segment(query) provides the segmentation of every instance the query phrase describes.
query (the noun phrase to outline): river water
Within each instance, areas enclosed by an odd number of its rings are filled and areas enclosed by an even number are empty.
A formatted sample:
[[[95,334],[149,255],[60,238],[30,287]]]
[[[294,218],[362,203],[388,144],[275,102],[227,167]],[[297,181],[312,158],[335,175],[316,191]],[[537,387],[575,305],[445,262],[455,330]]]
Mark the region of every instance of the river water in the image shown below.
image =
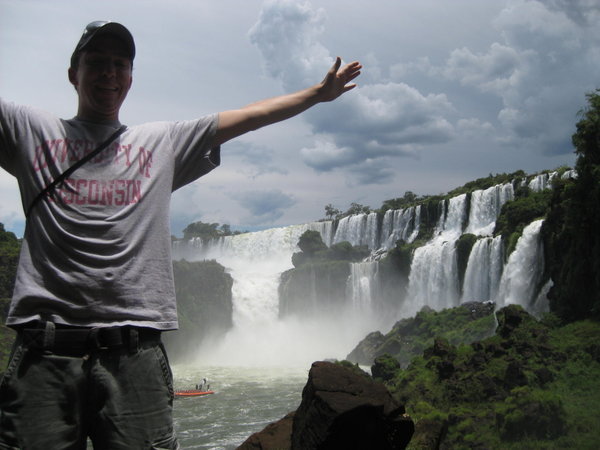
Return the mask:
[[[214,394],[201,397],[176,398],[174,402],[174,420],[181,449],[234,449],[254,433],[261,430],[267,425],[282,418],[289,412],[297,409],[301,401],[302,390],[307,381],[310,366],[292,368],[274,367],[241,367],[182,365],[173,365],[175,389],[183,389],[192,388],[206,377]]]

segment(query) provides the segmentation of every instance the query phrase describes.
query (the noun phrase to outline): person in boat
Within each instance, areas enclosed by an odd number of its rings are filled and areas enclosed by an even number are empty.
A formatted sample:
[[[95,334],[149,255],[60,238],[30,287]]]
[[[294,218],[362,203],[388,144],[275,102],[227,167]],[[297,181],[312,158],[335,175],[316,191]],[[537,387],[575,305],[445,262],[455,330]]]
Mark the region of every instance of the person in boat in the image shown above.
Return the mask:
[[[5,324],[17,331],[16,342],[0,387],[0,448],[85,448],[88,436],[96,449],[179,448],[172,422],[173,379],[160,333],[177,328],[168,213],[171,192],[202,177],[220,164],[220,145],[242,134],[292,117],[322,102],[332,101],[355,87],[353,81],[360,73],[361,65],[356,61],[342,66],[338,57],[322,82],[297,92],[264,100],[242,107],[186,121],[150,123],[124,127],[118,115],[133,82],[132,70],[136,52],[133,36],[126,27],[116,22],[100,21],[89,23],[73,51],[67,76],[79,99],[75,117],[65,120],[31,107],[14,104],[0,98],[0,166],[17,178],[27,219],[12,301]]]

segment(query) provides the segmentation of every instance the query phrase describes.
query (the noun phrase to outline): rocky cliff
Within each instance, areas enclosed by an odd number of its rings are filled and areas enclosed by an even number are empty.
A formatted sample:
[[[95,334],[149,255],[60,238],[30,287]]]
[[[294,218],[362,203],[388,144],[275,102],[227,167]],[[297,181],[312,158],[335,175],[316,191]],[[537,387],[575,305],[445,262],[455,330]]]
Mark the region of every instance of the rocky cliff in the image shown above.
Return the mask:
[[[299,450],[322,449],[376,449],[380,450],[405,449],[414,431],[414,423],[405,413],[404,407],[394,399],[384,385],[376,381],[356,367],[328,362],[314,362],[310,370],[308,381],[303,391],[301,404],[295,412],[289,414],[278,422],[268,426],[262,431],[253,435],[238,448],[242,450],[261,449],[295,449]]]

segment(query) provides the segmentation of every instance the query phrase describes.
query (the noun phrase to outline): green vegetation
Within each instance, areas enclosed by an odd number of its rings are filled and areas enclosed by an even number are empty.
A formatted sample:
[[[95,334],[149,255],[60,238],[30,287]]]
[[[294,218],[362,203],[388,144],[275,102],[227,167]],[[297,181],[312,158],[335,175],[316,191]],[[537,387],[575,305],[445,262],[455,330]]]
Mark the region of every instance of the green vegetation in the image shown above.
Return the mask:
[[[456,242],[456,246],[457,264],[459,280],[459,285],[462,286],[465,274],[467,267],[469,257],[472,249],[477,240],[477,236],[470,234],[463,234]]]
[[[11,297],[14,285],[14,281],[16,273],[16,269],[20,250],[20,242],[12,232],[5,231],[4,225],[0,223],[0,299],[6,299]]]
[[[580,113],[581,118],[577,125],[573,140],[578,158],[576,164],[577,178],[556,184],[551,201],[551,208],[542,230],[544,237],[548,273],[555,283],[549,293],[551,308],[562,318],[569,321],[583,319],[590,317],[600,318],[600,233],[600,149],[600,89],[587,95],[589,106]]]
[[[526,175],[524,171],[520,170],[515,172],[507,174],[505,173],[493,175],[491,174],[487,177],[468,182],[464,185],[449,192],[447,197],[453,197],[458,195],[472,192],[476,190],[484,190],[496,185],[513,182],[521,179],[525,179]]]
[[[519,238],[522,234],[524,228],[533,221],[537,219],[544,218],[549,211],[550,201],[552,194],[552,190],[546,190],[539,192],[532,192],[527,188],[521,190],[519,196],[516,196],[515,200],[508,202],[503,205],[495,226],[494,235],[501,234],[504,242],[506,251],[505,254],[507,258],[514,249]]]
[[[241,232],[237,231],[232,232],[229,224],[209,223],[208,224],[200,221],[189,224],[183,231],[183,239],[187,240],[195,238],[199,238],[205,241],[207,241],[221,237],[233,235],[242,234]]]
[[[493,303],[469,302],[454,308],[438,311],[425,307],[412,318],[406,318],[397,322],[387,334],[370,335],[362,342],[348,355],[347,359],[360,364],[369,365],[378,358],[384,355],[394,358],[401,367],[405,367],[417,356],[421,355],[425,349],[433,345],[435,339],[444,339],[454,346],[483,339],[493,334],[496,324],[493,313],[495,305]]]
[[[382,213],[390,209],[395,210],[401,209],[405,209],[418,204],[424,201],[428,197],[421,197],[411,191],[406,191],[403,197],[386,200],[383,203],[380,209]]]
[[[326,220],[331,220],[338,219],[343,216],[342,215],[342,211],[336,208],[331,204],[329,204],[325,206],[325,210]]]
[[[371,253],[366,246],[353,246],[348,242],[344,241],[333,245],[330,248],[325,245],[319,232],[312,230],[307,230],[299,237],[298,246],[302,252],[292,254],[292,263],[297,269],[306,264],[314,264],[318,263],[322,266],[326,261],[336,261],[353,262],[360,261]]]
[[[339,220],[347,216],[359,214],[368,214],[371,212],[371,208],[368,206],[353,202],[348,209],[344,212],[336,208],[331,204],[325,205],[325,210],[326,220]]]
[[[448,339],[436,337],[420,356],[414,357],[406,369],[395,369],[389,355],[378,357],[371,372],[387,385],[395,397],[405,404],[407,411],[416,423],[416,430],[409,449],[431,448],[426,442],[438,441],[442,448],[462,449],[479,448],[545,448],[549,449],[572,448],[595,448],[600,432],[597,427],[600,420],[600,392],[596,387],[600,373],[600,322],[586,321],[560,326],[555,316],[549,315],[542,321],[538,321],[517,306],[512,305],[497,311],[498,327],[495,335],[472,343],[455,345]],[[418,333],[423,327],[434,331],[439,325],[435,313],[419,313],[420,324],[411,328]],[[468,336],[454,337],[454,342],[468,340]],[[460,326],[453,331],[460,334]]]
[[[279,288],[279,314],[283,317],[288,315],[299,314],[304,316],[325,311],[335,311],[343,308],[346,295],[346,281],[350,273],[350,263],[363,260],[370,253],[367,247],[361,246],[354,247],[348,242],[341,242],[328,247],[323,243],[320,232],[309,230],[300,235],[298,245],[302,252],[292,254],[292,261],[294,268],[284,272],[281,276]]]
[[[8,362],[7,360],[15,337],[15,333],[4,325],[13,289],[21,243],[13,233],[5,230],[4,225],[0,223],[0,322],[0,373],[4,370]]]
[[[386,256],[381,261],[381,265],[390,267],[390,269],[397,271],[396,275],[405,278],[407,282],[410,271],[410,267],[414,251],[419,247],[425,244],[425,241],[421,240],[416,240],[409,244],[408,244],[402,240],[398,240],[394,248],[387,252]]]

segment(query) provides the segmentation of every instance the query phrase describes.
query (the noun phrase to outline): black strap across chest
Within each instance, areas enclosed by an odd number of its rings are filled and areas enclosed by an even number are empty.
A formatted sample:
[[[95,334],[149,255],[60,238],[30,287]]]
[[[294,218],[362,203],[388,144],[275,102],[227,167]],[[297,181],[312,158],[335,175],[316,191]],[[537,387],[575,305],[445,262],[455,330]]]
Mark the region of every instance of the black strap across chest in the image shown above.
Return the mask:
[[[44,188],[33,200],[30,204],[26,212],[26,219],[30,214],[35,205],[44,197],[50,194],[53,190],[76,170],[109,146],[109,144],[113,141],[125,131],[127,127],[123,125],[118,129],[107,139],[91,152],[86,155],[63,172]]]

